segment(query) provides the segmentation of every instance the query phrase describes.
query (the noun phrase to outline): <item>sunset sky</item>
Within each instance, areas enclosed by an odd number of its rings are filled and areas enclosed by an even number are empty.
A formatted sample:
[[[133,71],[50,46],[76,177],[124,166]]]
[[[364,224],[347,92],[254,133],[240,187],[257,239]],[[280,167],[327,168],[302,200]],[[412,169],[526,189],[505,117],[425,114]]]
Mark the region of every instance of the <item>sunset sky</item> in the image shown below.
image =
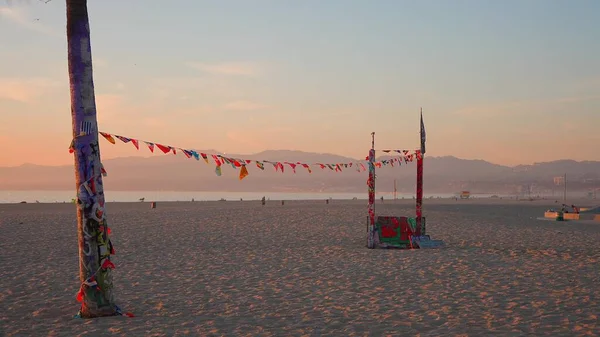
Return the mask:
[[[370,146],[370,132],[376,131],[376,148],[418,148],[419,107],[423,107],[428,139],[428,156],[451,155],[509,165],[561,159],[600,160],[600,0],[557,1],[434,0],[412,1],[390,0],[254,0],[223,1],[89,0],[96,98],[100,131],[186,148],[213,149],[226,153],[249,154],[272,148],[334,153],[364,159]],[[73,163],[68,147],[72,137],[67,65],[65,1],[0,1],[0,167],[29,163],[55,165]],[[131,144],[111,145],[101,139],[103,158],[150,154],[147,150],[137,152]]]

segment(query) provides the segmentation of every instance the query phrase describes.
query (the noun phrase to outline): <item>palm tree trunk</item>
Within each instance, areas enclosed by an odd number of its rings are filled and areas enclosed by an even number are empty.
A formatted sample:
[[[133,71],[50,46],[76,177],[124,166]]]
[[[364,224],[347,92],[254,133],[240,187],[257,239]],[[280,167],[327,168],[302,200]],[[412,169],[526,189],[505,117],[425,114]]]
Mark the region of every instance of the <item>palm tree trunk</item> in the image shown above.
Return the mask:
[[[104,210],[105,201],[103,188],[94,90],[89,26],[87,6],[87,0],[66,0],[67,19],[68,63],[70,86],[73,140],[71,148],[74,152],[77,195],[77,208],[80,275],[81,287],[77,298],[82,302],[80,316],[86,318],[115,315],[118,309],[114,302],[111,268],[115,268],[110,259],[113,250],[109,238],[109,231]]]

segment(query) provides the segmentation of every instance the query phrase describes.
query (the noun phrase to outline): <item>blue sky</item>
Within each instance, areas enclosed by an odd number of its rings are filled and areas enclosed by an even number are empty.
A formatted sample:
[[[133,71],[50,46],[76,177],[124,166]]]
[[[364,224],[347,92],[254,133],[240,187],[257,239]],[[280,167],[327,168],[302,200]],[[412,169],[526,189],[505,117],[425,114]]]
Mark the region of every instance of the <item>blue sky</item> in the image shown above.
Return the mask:
[[[250,153],[268,149],[287,149],[337,153],[362,159],[370,146],[370,131],[376,131],[378,148],[418,148],[418,109],[423,106],[428,134],[428,155],[452,155],[510,165],[565,158],[600,160],[600,35],[600,1],[382,1],[298,1],[141,1],[89,0],[89,7],[98,113],[100,130],[176,146],[217,150],[230,153]],[[0,166],[30,162],[45,164],[73,163],[66,149],[70,141],[70,114],[66,52],[65,2],[14,1],[0,5],[0,132]],[[103,157],[149,155],[128,145],[103,146]]]

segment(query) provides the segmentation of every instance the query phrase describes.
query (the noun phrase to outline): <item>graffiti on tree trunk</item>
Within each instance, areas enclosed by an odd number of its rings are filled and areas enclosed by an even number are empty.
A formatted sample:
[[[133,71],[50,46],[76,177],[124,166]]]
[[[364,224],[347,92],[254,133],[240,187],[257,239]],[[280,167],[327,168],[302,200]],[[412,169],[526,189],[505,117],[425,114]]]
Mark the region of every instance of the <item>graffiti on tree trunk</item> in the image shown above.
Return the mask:
[[[375,235],[375,212],[374,208],[375,192],[375,167],[374,163],[375,157],[375,149],[370,149],[368,158],[369,172],[367,184],[368,188],[368,243],[367,241],[368,248],[374,248],[376,244],[377,235]]]
[[[114,251],[110,236],[110,230],[105,215],[105,202],[102,179],[103,173],[102,167],[98,167],[96,158],[99,158],[99,147],[97,137],[93,139],[84,139],[93,136],[84,132],[74,140],[73,144],[78,155],[78,167],[82,170],[77,173],[85,179],[77,190],[77,197],[78,217],[86,219],[82,227],[83,235],[80,235],[81,268],[81,272],[85,274],[77,298],[82,303],[81,314],[85,316],[88,311],[96,312],[105,310],[114,311],[112,272],[114,265],[110,258]],[[90,131],[88,127],[85,131]]]

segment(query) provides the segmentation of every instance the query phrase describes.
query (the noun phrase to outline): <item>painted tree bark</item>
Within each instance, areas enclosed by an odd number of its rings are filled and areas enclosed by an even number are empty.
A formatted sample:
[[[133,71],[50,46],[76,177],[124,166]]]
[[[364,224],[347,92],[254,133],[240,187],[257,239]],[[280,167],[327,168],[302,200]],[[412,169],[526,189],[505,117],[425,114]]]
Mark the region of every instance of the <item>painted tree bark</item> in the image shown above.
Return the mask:
[[[74,153],[75,172],[77,193],[77,222],[79,250],[79,270],[81,285],[77,298],[82,303],[79,315],[83,318],[88,318],[113,315],[119,313],[114,301],[112,275],[114,264],[109,260],[114,252],[109,237],[110,230],[107,224],[104,209],[105,202],[102,179],[102,168],[100,158],[93,77],[89,24],[86,0],[66,0],[67,18],[68,64],[70,87],[73,139],[71,149]]]
[[[376,248],[375,227],[375,182],[376,178],[375,173],[375,156],[374,137],[375,133],[372,131],[372,147],[369,153],[368,159],[369,171],[367,184],[368,188],[368,223],[367,246],[370,250]]]

